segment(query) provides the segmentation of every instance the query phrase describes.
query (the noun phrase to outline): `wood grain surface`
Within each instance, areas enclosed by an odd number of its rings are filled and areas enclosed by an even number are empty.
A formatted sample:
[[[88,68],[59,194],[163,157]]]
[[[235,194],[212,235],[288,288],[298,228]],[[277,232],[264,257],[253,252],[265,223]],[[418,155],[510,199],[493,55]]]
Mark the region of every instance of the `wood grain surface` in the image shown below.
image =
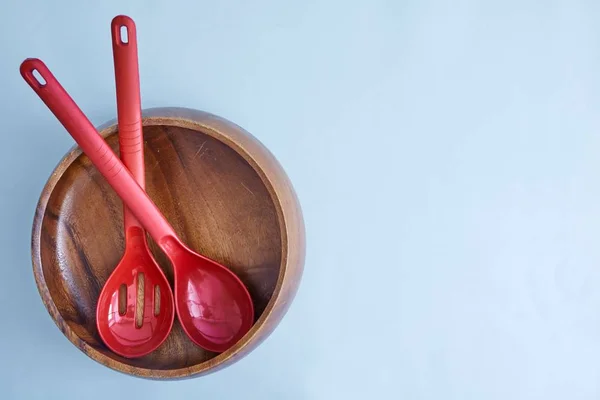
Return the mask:
[[[85,155],[76,147],[60,162],[45,186],[36,211],[32,236],[32,254],[35,278],[43,301],[53,319],[67,338],[93,359],[116,370],[138,376],[157,379],[171,379],[195,376],[218,370],[245,355],[269,335],[286,312],[300,282],[304,260],[304,228],[300,207],[293,189],[281,166],[264,146],[241,128],[216,116],[195,110],[176,108],[144,110],[144,129],[146,176],[146,190],[183,240],[193,249],[231,268],[249,289],[255,305],[255,326],[233,349],[221,354],[208,352],[193,344],[185,335],[176,318],[172,333],[163,345],[149,355],[136,359],[125,359],[109,351],[101,341],[95,325],[96,302],[103,285],[121,258],[124,250],[122,203]],[[172,284],[172,269],[166,257],[149,237],[150,248]],[[99,129],[114,150],[118,152],[116,126],[112,121]]]

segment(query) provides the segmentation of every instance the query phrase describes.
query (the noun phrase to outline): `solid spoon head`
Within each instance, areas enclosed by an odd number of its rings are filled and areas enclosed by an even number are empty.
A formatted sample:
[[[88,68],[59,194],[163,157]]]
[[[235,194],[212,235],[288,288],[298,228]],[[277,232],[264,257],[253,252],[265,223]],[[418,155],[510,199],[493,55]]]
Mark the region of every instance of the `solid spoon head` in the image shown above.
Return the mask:
[[[124,256],[107,281],[98,299],[96,318],[98,331],[104,343],[114,352],[126,358],[140,357],[151,352],[160,346],[170,333],[174,318],[174,303],[170,286],[165,276],[147,248],[146,241],[141,238],[137,240],[128,240]]]
[[[254,322],[254,308],[251,296],[245,286],[235,274],[225,267],[213,261],[199,255],[188,249],[172,259],[175,271],[175,302],[179,320],[184,330],[193,342],[207,350],[215,352],[223,352],[231,347],[249,331]]]

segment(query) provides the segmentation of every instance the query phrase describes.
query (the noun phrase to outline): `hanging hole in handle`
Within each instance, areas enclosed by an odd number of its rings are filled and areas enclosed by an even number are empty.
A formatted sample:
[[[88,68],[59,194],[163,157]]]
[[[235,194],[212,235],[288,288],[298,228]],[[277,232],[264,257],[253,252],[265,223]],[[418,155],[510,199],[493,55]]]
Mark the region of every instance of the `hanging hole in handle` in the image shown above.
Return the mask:
[[[47,82],[46,81],[41,74],[37,69],[33,69],[32,72],[32,74],[34,78],[41,87],[45,86]]]
[[[128,43],[128,30],[126,26],[124,25],[122,25],[119,30],[120,35],[120,39],[121,43],[126,44]]]

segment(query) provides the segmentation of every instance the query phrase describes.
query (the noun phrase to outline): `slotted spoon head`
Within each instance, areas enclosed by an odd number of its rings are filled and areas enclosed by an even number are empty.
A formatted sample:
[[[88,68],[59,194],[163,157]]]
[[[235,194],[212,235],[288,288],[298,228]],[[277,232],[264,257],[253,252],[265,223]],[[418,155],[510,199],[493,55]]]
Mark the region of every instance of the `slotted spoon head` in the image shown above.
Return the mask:
[[[168,336],[172,327],[174,319],[174,305],[172,292],[167,279],[147,248],[144,234],[141,230],[137,235],[132,235],[128,238],[125,253],[123,257],[107,281],[98,299],[96,318],[98,331],[104,343],[114,352],[126,358],[140,357],[151,352],[160,346]]]

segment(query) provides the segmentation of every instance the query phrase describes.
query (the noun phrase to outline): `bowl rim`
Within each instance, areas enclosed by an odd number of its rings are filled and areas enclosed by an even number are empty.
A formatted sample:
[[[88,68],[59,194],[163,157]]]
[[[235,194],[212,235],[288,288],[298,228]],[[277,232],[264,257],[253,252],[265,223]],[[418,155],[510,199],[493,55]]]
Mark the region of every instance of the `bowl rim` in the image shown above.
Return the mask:
[[[105,355],[82,339],[70,328],[56,307],[45,280],[41,257],[41,230],[47,204],[58,182],[72,162],[83,153],[76,144],[62,157],[47,180],[37,203],[32,227],[31,250],[34,277],[38,291],[47,310],[55,323],[69,341],[95,361],[114,370],[137,377],[152,379],[181,379],[199,376],[215,372],[237,361],[250,352],[270,335],[287,311],[298,289],[303,271],[305,255],[305,230],[302,212],[297,196],[283,168],[268,149],[257,139],[238,125],[208,112],[182,107],[155,107],[142,110],[142,126],[168,125],[191,129],[206,134],[230,147],[246,160],[259,176],[269,193],[276,209],[282,244],[280,269],[275,289],[264,311],[247,334],[234,346],[213,358],[192,366],[173,369],[157,369],[133,366]],[[99,125],[97,130],[105,138],[117,132],[116,118]],[[288,272],[289,263],[294,263],[293,268]],[[288,297],[283,301],[278,301],[281,297]]]

